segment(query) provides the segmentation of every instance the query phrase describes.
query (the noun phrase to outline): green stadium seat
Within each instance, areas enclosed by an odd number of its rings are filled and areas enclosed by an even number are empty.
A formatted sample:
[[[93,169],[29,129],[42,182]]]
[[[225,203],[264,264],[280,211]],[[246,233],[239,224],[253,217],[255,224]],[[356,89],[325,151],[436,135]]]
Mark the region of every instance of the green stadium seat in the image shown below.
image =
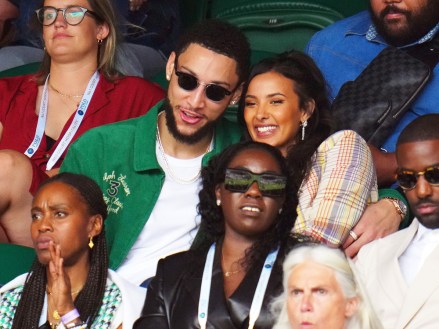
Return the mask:
[[[0,285],[3,285],[19,275],[25,273],[29,271],[34,260],[36,256],[35,251],[33,248],[10,244],[0,244]]]
[[[19,66],[5,70],[0,72],[0,78],[16,76],[30,74],[35,73],[37,72],[39,68],[41,63],[39,62],[33,62],[35,63],[30,63]]]
[[[288,1],[228,0],[212,0],[209,13],[210,17],[226,20],[242,29],[250,41],[252,50],[270,52],[277,54],[292,49],[303,50],[311,36],[316,32],[335,22],[360,10],[366,8],[366,3],[362,0],[326,0]]]

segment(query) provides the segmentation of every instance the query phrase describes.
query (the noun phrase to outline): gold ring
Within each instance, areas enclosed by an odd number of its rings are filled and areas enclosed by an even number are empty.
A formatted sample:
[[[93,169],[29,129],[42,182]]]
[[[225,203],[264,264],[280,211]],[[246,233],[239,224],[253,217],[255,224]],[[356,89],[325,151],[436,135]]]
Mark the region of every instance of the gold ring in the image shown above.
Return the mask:
[[[358,236],[352,229],[349,233],[349,234],[353,239],[354,241],[358,240],[359,237]]]

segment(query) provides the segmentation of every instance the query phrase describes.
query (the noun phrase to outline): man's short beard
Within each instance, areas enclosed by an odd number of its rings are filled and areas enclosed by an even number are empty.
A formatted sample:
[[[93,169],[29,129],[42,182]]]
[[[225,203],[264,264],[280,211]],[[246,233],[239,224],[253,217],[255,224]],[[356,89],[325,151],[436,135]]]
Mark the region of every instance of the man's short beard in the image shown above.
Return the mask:
[[[215,127],[217,123],[221,118],[221,116],[214,121],[207,122],[205,125],[191,135],[186,135],[181,133],[178,129],[176,124],[176,120],[174,114],[173,109],[168,99],[167,98],[163,104],[162,108],[165,112],[166,121],[166,125],[169,131],[174,138],[178,141],[185,144],[193,145],[201,141],[205,137],[213,134]]]
[[[378,32],[390,45],[397,46],[403,46],[415,42],[427,34],[435,25],[439,23],[439,0],[428,0],[426,5],[417,12],[410,12],[402,10],[391,5],[388,6],[379,13],[374,13],[370,7],[372,19]],[[384,16],[390,12],[401,13],[405,15],[406,19],[406,25],[397,29],[392,28],[390,23],[384,21]]]

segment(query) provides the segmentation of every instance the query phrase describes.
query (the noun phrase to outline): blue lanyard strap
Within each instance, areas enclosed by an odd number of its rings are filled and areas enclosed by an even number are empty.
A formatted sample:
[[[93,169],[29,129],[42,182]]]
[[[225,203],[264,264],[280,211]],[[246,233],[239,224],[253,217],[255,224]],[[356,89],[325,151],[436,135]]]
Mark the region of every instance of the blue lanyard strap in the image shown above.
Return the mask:
[[[256,321],[259,316],[268,283],[275,260],[276,260],[279,249],[279,247],[267,255],[255,292],[250,309],[249,318],[249,329],[253,329]],[[206,329],[211,284],[213,267],[214,256],[216,247],[214,242],[210,248],[207,255],[202,279],[198,310],[198,319],[201,329]]]

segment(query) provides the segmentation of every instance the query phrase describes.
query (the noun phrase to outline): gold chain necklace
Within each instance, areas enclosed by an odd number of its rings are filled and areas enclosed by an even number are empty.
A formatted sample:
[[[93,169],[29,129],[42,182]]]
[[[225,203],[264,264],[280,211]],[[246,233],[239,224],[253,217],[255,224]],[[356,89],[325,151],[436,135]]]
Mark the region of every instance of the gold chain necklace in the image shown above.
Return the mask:
[[[160,135],[159,128],[159,120],[157,120],[156,141],[157,139],[158,144],[158,148],[161,156],[164,161],[167,173],[171,176],[173,180],[180,184],[186,185],[194,183],[201,175],[202,166],[200,164],[200,168],[199,170],[195,176],[187,180],[179,177],[172,171],[171,167],[168,162],[166,154],[163,147]],[[203,155],[203,156],[212,150],[213,140],[213,136],[212,139]],[[160,112],[158,116],[160,117],[160,115],[164,112]]]
[[[62,93],[52,85],[50,80],[50,78],[48,83],[50,88],[60,95],[60,96],[68,98],[82,98],[84,94],[84,93],[76,95],[71,95]]]
[[[224,276],[227,277],[227,278],[239,273],[240,272],[242,271],[242,267],[241,266],[238,270],[232,271],[223,271]],[[224,264],[224,260],[222,252],[221,254],[221,259],[223,264]],[[239,264],[238,265],[239,267]]]
[[[49,305],[53,310],[52,315],[53,319],[57,321],[57,323],[52,323],[49,319],[49,324],[51,328],[52,329],[56,329],[60,323],[61,316],[55,308],[53,304],[53,301],[49,297],[52,296],[52,292],[49,289],[47,285],[46,287],[46,291],[48,295],[48,298]],[[82,288],[75,291],[71,292],[71,295],[72,297],[78,294],[82,289]],[[50,312],[48,309],[48,313],[50,314]]]

